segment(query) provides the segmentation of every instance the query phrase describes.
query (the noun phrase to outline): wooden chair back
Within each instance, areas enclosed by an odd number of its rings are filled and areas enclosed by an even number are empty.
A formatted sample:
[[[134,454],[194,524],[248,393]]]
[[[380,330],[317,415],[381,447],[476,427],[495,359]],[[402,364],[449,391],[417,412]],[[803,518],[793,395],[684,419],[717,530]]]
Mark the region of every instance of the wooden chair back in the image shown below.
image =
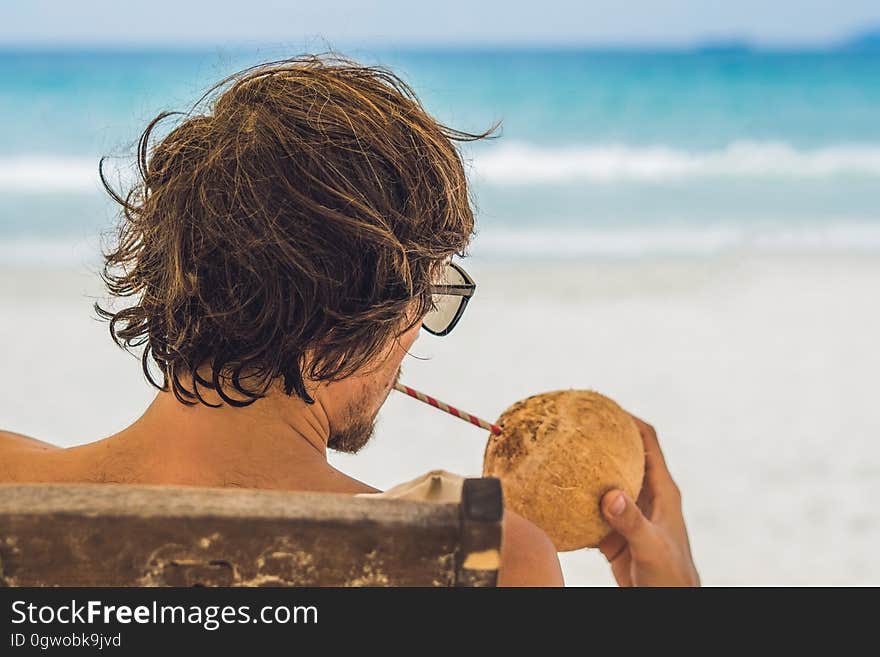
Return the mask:
[[[0,586],[495,586],[500,559],[502,506],[500,481],[491,478],[465,480],[459,503],[440,503],[393,499],[371,499],[338,494],[102,484],[72,484],[0,485]]]

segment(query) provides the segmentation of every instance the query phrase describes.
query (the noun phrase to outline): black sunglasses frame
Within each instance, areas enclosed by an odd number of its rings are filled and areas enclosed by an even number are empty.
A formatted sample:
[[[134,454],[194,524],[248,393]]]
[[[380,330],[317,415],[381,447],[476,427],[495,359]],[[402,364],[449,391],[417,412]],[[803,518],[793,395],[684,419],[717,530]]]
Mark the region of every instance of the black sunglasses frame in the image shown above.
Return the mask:
[[[423,321],[422,328],[432,335],[441,337],[449,334],[459,322],[470,299],[473,295],[476,288],[476,284],[463,268],[455,263],[451,262],[447,264],[456,270],[461,276],[465,282],[464,284],[450,285],[432,285],[432,294],[456,296],[462,297],[461,303],[454,316],[443,330],[439,332],[433,330],[427,327]]]

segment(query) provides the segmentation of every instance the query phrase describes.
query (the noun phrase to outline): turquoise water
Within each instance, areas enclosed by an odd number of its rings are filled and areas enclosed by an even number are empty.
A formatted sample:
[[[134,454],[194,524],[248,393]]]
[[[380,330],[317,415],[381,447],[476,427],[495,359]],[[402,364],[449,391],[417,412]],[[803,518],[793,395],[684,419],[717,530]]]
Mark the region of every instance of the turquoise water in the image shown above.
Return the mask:
[[[473,252],[496,255],[635,256],[649,252],[710,253],[733,248],[794,249],[880,249],[880,213],[877,208],[880,173],[880,52],[836,51],[808,52],[627,52],[506,50],[500,51],[351,52],[359,60],[390,65],[412,84],[434,116],[456,127],[477,132],[501,119],[500,139],[465,148],[477,202],[480,231]],[[190,52],[0,52],[0,255],[27,259],[51,243],[88,239],[112,224],[114,210],[97,188],[97,158],[105,154],[117,154],[121,166],[146,122],[162,109],[186,109],[212,82],[244,66],[292,53],[213,51]]]

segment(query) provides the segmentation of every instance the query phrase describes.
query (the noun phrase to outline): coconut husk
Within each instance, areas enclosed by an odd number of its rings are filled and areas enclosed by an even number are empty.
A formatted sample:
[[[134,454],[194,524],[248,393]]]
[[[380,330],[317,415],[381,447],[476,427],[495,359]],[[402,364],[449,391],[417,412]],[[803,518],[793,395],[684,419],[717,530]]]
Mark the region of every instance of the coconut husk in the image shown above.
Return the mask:
[[[517,402],[503,412],[497,422],[502,431],[501,435],[490,435],[484,457],[483,475],[498,477],[502,482],[505,505],[542,528],[549,536],[559,551],[568,551],[586,547],[595,547],[611,530],[600,510],[601,497],[611,489],[622,489],[633,499],[638,497],[644,474],[644,449],[639,430],[633,419],[612,400],[596,392],[581,390],[565,390],[539,394]]]

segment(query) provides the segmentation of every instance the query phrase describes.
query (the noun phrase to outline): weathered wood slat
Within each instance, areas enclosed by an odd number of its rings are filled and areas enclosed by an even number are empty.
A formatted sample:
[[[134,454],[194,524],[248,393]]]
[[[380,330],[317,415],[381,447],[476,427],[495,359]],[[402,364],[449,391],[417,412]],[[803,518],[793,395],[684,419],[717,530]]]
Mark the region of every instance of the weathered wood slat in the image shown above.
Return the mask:
[[[473,514],[464,514],[465,505],[294,492],[85,484],[69,485],[0,485],[0,586],[219,586],[407,586],[494,585],[492,567],[475,574],[464,568],[463,536],[474,533]],[[500,515],[496,523],[500,549]]]

